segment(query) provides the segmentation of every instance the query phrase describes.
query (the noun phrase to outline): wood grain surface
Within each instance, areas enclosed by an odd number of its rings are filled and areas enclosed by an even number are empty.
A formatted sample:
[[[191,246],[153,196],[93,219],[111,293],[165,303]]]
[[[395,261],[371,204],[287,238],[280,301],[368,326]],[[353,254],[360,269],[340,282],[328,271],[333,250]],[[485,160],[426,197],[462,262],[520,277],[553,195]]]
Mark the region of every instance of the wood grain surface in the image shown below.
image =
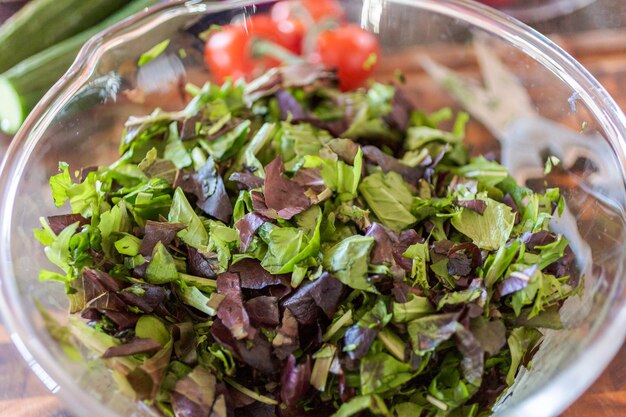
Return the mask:
[[[611,0],[619,9],[616,13],[622,13],[622,29],[616,29],[552,35],[553,39],[583,64],[605,87],[618,103],[621,108],[626,110],[626,27],[626,0]],[[4,328],[0,324],[0,417],[70,417],[60,400],[51,394],[24,363]],[[561,417],[626,417],[626,347],[625,345],[606,370],[593,386],[564,413]],[[0,136],[0,160],[5,151],[9,138]]]

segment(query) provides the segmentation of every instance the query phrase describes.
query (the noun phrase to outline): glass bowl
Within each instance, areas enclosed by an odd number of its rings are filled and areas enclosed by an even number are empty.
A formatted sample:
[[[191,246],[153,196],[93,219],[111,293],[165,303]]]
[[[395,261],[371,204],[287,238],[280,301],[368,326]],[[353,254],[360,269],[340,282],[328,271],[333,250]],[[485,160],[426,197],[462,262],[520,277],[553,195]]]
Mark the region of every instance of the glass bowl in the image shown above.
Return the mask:
[[[574,12],[595,2],[597,0],[481,0],[481,2],[498,8],[504,12],[513,16],[525,22],[538,22],[547,20]]]
[[[494,410],[495,415],[539,417],[557,415],[593,382],[620,347],[626,334],[626,296],[624,270],[626,263],[625,215],[626,118],[599,83],[572,58],[540,34],[512,18],[474,2],[458,0],[349,0],[342,2],[348,19],[377,34],[384,50],[375,77],[389,81],[397,68],[405,74],[407,85],[423,111],[433,111],[445,106],[460,107],[423,70],[424,62],[443,64],[479,81],[472,39],[476,39],[518,79],[510,91],[498,91],[499,111],[493,102],[494,120],[486,117],[484,126],[474,119],[468,129],[468,140],[475,152],[501,154],[518,178],[533,187],[561,186],[567,202],[565,216],[553,226],[571,240],[585,279],[582,295],[567,302],[561,311],[566,330],[545,332],[545,340],[530,367]],[[45,330],[43,320],[36,307],[37,301],[60,320],[66,320],[67,302],[62,285],[38,282],[38,270],[51,267],[31,231],[39,226],[38,217],[68,211],[54,207],[47,181],[57,170],[58,160],[67,161],[72,169],[113,162],[124,122],[130,115],[148,114],[157,106],[169,111],[182,108],[181,82],[201,83],[209,77],[202,64],[202,44],[195,35],[211,25],[267,11],[268,1],[258,5],[250,1],[215,3],[196,1],[164,3],[126,21],[90,40],[72,67],[37,106],[12,143],[0,174],[0,244],[1,310],[11,337],[30,367],[79,416],[155,416],[150,407],[130,400],[115,392],[113,382],[98,361],[71,362]],[[166,53],[144,67],[137,68],[139,55],[165,39],[172,40]],[[562,157],[561,168],[542,180],[543,163],[546,152]],[[509,131],[499,131],[497,121]]]

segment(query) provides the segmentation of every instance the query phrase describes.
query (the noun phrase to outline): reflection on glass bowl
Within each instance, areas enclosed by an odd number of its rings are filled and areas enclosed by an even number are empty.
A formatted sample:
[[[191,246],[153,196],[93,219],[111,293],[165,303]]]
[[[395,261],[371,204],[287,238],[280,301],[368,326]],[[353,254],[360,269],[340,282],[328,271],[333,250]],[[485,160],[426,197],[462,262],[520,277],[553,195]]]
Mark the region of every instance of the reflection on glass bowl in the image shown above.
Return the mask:
[[[499,9],[525,22],[536,22],[548,20],[553,18],[571,13],[579,9],[588,6],[597,0],[478,0],[486,4]]]

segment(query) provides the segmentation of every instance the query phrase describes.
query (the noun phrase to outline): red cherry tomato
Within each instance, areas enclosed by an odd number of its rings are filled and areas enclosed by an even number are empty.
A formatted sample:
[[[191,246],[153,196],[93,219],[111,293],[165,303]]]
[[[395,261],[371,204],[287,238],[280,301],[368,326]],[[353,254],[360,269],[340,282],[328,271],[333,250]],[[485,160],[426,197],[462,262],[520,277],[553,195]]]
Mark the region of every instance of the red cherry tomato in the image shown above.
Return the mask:
[[[333,30],[322,32],[317,39],[316,50],[319,60],[328,68],[337,68],[341,89],[345,91],[353,89],[362,85],[372,73],[380,55],[378,40],[374,35],[355,25],[346,25]]]
[[[319,21],[326,18],[341,19],[343,18],[343,11],[340,5],[337,1],[333,0],[302,0],[302,4],[307,10],[311,15],[314,21]]]
[[[299,2],[289,1],[284,1],[276,3],[272,8],[271,14],[273,19],[280,22],[286,20],[302,20],[302,13],[298,13],[299,8],[307,13],[313,21],[318,22],[321,20],[329,18],[329,19],[342,20],[344,13],[339,3],[335,0],[303,0]]]
[[[204,56],[206,65],[218,82],[223,82],[225,78],[230,77],[234,79],[238,79],[246,76],[253,70],[254,64],[251,59],[249,49],[250,39],[243,26],[233,25],[227,25],[214,33],[208,38],[205,45]]]
[[[226,77],[237,79],[248,76],[256,69],[265,69],[279,65],[279,61],[270,57],[254,58],[252,54],[252,43],[255,38],[263,39],[276,44],[296,54],[301,54],[304,26],[295,20],[274,21],[267,15],[257,15],[251,17],[247,21],[224,26],[210,36],[205,45],[204,57],[206,65],[219,82],[223,82]]]
[[[296,20],[291,19],[287,19],[279,21],[274,20],[268,15],[255,15],[250,18],[247,25],[251,35],[266,39],[279,45],[296,54],[300,54],[302,49],[302,42],[304,35],[304,27],[302,23]]]

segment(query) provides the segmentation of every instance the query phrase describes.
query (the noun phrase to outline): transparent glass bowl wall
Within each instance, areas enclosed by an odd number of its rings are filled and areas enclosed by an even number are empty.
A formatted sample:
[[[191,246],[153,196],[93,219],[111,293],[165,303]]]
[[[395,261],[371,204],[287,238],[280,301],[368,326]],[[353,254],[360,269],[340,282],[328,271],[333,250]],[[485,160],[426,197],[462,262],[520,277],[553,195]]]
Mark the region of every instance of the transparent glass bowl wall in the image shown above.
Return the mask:
[[[574,12],[595,2],[597,0],[518,0],[510,2],[511,4],[500,7],[505,13],[510,14],[525,22],[536,22],[543,21]]]
[[[114,392],[114,384],[97,362],[75,363],[68,360],[46,332],[34,303],[37,299],[60,320],[66,320],[66,302],[62,286],[37,282],[39,268],[52,268],[32,234],[40,216],[68,212],[53,206],[47,179],[57,172],[57,161],[64,160],[74,169],[112,162],[115,158],[124,121],[131,115],[150,114],[156,105],[170,111],[184,106],[178,76],[184,67],[185,80],[200,84],[209,77],[202,67],[201,43],[193,34],[212,24],[223,24],[238,16],[265,12],[267,6],[255,6],[246,2],[216,3],[192,1],[159,6],[97,37],[83,50],[75,65],[38,106],[15,139],[0,177],[0,268],[3,316],[15,343],[29,363],[54,392],[58,392],[77,416],[149,416],[153,411]],[[497,412],[502,416],[553,416],[574,400],[599,374],[623,342],[626,323],[624,273],[626,241],[624,234],[624,157],[625,118],[603,89],[574,61],[542,37],[512,19],[470,2],[450,0],[352,0],[343,2],[349,18],[379,36],[384,49],[377,76],[388,81],[396,68],[405,72],[410,90],[423,111],[433,111],[455,103],[421,72],[420,57],[426,55],[443,64],[469,73],[476,63],[471,44],[472,37],[479,36],[504,60],[533,98],[538,115],[580,132],[582,140],[600,141],[613,149],[604,162],[610,166],[619,186],[598,193],[589,180],[599,168],[583,160],[557,175],[549,176],[549,184],[563,186],[572,215],[571,231],[579,235],[593,261],[585,270],[585,296],[567,320],[569,328],[547,342],[544,356],[534,361],[531,377]],[[171,55],[162,56],[161,70],[150,74],[147,66],[138,71],[136,65],[139,55],[154,45],[169,37]],[[499,144],[477,122],[472,122],[467,135],[476,152],[499,152]],[[148,91],[145,104],[129,99],[140,85]],[[187,58],[176,58],[178,48],[186,48]]]

